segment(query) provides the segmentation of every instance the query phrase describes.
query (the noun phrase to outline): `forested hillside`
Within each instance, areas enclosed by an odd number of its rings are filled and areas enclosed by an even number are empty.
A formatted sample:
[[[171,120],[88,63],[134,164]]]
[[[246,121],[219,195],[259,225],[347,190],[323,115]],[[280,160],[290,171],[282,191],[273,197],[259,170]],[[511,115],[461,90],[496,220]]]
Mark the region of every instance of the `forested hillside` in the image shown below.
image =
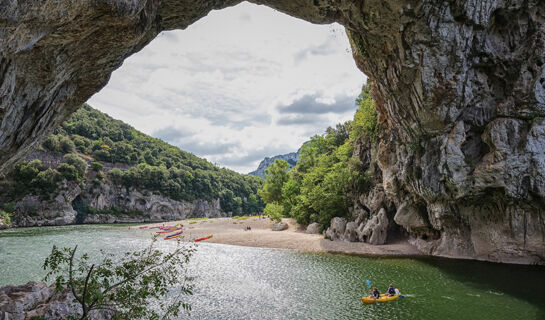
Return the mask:
[[[55,133],[47,138],[39,152],[40,156],[32,155],[36,159],[19,163],[1,183],[2,195],[0,199],[0,210],[9,211],[13,210],[13,203],[29,194],[37,194],[44,198],[52,197],[65,182],[77,182],[82,186],[89,183],[99,184],[104,182],[123,187],[149,191],[178,201],[211,200],[219,199],[222,211],[237,214],[246,214],[262,211],[262,204],[255,193],[262,184],[262,179],[254,176],[246,176],[224,168],[220,168],[201,158],[138,131],[123,122],[112,118],[88,105],[84,105],[58,128]],[[42,162],[40,158],[51,160]]]

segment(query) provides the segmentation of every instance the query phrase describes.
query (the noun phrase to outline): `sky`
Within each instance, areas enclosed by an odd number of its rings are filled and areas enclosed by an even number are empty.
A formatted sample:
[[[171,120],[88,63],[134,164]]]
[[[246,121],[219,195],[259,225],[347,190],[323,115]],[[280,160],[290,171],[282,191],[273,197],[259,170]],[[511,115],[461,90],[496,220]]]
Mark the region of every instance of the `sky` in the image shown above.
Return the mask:
[[[356,107],[354,102],[366,78],[357,68],[350,53],[348,40],[342,25],[316,25],[289,16],[264,6],[243,3],[234,7],[212,12],[186,29],[162,33],[141,51],[126,59],[121,67],[113,73],[108,84],[88,101],[90,105],[115,118],[128,123],[138,130],[172,144],[221,166],[243,173],[255,170],[263,157],[294,152],[313,135],[323,133],[327,127],[352,119]]]

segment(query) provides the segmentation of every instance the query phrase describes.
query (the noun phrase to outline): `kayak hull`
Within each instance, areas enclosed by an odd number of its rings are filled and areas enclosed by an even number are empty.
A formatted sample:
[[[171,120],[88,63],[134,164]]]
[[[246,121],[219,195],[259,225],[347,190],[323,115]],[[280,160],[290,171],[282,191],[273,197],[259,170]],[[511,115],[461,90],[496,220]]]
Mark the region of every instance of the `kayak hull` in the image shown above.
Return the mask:
[[[392,301],[398,299],[401,294],[400,292],[399,294],[392,296],[387,296],[386,294],[382,294],[381,293],[380,298],[376,299],[371,296],[363,297],[362,298],[362,303],[366,303],[370,304],[386,302]]]
[[[196,239],[193,241],[197,242],[209,239],[213,237],[213,235],[211,235],[201,238]]]

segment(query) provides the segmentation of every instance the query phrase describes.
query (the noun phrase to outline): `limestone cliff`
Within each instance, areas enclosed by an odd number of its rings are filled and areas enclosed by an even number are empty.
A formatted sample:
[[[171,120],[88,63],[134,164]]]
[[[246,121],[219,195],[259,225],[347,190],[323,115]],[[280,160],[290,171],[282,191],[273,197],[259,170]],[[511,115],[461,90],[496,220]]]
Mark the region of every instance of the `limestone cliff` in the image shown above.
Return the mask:
[[[198,199],[194,201],[178,201],[161,194],[144,189],[119,185],[106,177],[107,173],[88,170],[82,182],[63,179],[53,193],[43,194],[37,194],[31,190],[23,190],[25,196],[16,198],[11,218],[14,227],[22,227],[98,223],[156,222],[178,220],[196,217],[223,217],[231,214],[222,211],[219,198],[211,201]],[[31,154],[27,159],[38,159],[47,167],[57,169],[63,158],[54,153],[41,151]],[[112,164],[104,163],[106,168],[112,168]],[[9,184],[10,180],[0,180],[0,182]],[[5,195],[0,195],[1,202]]]
[[[196,217],[223,217],[228,215],[221,210],[219,200],[210,201],[198,200],[192,202],[184,201],[178,201],[147,191],[137,190],[133,188],[127,189],[108,181],[98,184],[91,182],[84,184],[82,189],[77,183],[64,181],[57,194],[50,199],[46,199],[39,195],[28,195],[16,203],[16,208],[12,218],[14,227],[65,225],[80,223],[88,224],[103,223],[156,222],[178,220]]]
[[[474,258],[497,261],[542,262],[545,256],[545,205],[545,2],[540,0],[475,0],[453,1],[409,0],[253,0],[314,23],[339,22],[345,26],[352,42],[354,57],[359,68],[373,80],[380,121],[379,138],[372,159],[381,178],[374,195],[360,195],[361,207],[371,215],[379,214],[369,208],[368,198],[385,197],[384,211],[397,210],[393,219],[411,234],[414,243],[430,254]],[[236,4],[239,0],[152,0],[112,1],[77,0],[51,2],[5,1],[0,4],[0,172],[4,172],[14,163],[23,157],[82,103],[106,84],[112,71],[119,67],[125,58],[141,49],[162,30],[183,29],[212,10]]]
[[[265,170],[276,160],[282,160],[287,161],[289,165],[289,169],[292,169],[296,165],[299,158],[299,153],[297,152],[293,152],[287,154],[274,156],[272,157],[267,157],[263,160],[260,163],[258,167],[255,171],[248,173],[251,175],[253,175],[261,177],[261,178],[265,178]]]

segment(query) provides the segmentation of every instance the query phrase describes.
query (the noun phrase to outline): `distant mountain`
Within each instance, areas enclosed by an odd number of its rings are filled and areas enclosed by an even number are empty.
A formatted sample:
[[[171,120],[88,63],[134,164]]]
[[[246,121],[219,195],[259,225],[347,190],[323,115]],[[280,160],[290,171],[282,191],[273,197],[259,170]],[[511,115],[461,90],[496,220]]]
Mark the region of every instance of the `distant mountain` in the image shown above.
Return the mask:
[[[263,160],[260,163],[258,167],[255,171],[249,173],[249,175],[259,176],[260,177],[265,178],[265,171],[274,161],[278,159],[280,160],[284,160],[288,162],[290,166],[289,168],[291,169],[296,166],[297,162],[299,159],[299,152],[293,152],[288,154],[273,156],[275,157],[267,157]]]

